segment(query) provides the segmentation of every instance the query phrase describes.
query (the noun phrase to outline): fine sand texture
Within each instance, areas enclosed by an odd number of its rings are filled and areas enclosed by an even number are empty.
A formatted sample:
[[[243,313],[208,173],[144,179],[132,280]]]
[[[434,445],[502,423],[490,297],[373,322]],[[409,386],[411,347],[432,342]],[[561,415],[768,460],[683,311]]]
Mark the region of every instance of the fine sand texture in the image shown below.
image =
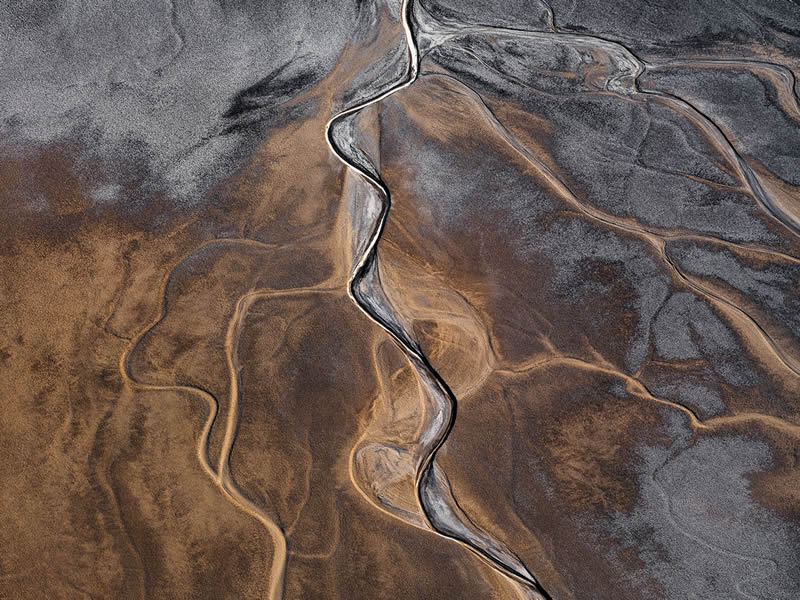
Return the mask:
[[[800,594],[800,6],[792,0],[584,0],[89,0],[19,0],[0,5],[0,600],[241,599],[798,600]]]

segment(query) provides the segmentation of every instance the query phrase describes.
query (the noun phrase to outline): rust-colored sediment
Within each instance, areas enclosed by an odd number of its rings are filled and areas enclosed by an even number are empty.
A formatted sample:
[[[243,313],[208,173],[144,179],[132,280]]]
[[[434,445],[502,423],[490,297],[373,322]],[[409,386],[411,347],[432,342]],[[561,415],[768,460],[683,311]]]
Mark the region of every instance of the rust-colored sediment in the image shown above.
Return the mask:
[[[79,10],[3,9],[5,33],[31,65],[0,73],[9,86],[0,161],[0,308],[1,462],[0,598],[619,598],[796,598],[800,371],[800,183],[793,168],[798,131],[797,48],[771,7],[742,8],[737,27],[761,23],[747,44],[710,2],[692,13],[716,25],[700,36],[652,6],[635,8],[647,18],[620,28],[632,9],[622,1],[486,9],[482,4],[405,0],[352,7],[218,7],[184,13],[181,3],[133,12],[118,6],[103,27]],[[135,17],[153,37],[146,45],[114,28]],[[58,30],[58,53],[34,32]],[[114,39],[115,59],[105,63],[107,39]]]

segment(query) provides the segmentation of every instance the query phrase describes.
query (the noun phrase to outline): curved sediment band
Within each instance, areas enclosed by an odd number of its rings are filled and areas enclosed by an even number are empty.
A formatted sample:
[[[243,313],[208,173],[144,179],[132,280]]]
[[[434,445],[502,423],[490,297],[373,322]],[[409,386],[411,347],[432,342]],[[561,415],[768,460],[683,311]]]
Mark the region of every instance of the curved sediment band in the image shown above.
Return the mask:
[[[446,440],[455,422],[457,403],[453,393],[422,352],[418,344],[396,317],[382,289],[378,273],[377,246],[383,232],[391,203],[389,190],[369,161],[356,147],[352,138],[338,128],[351,116],[368,107],[413,84],[419,73],[419,53],[411,22],[411,0],[402,0],[401,17],[407,45],[408,64],[404,76],[397,82],[372,98],[342,111],[331,118],[326,126],[325,135],[332,152],[350,169],[359,175],[378,192],[384,203],[372,227],[367,243],[357,257],[348,282],[348,294],[352,301],[373,321],[389,334],[401,349],[413,367],[420,382],[427,392],[438,401],[438,411],[427,432],[423,433],[425,451],[415,473],[415,489],[420,508],[429,527],[440,535],[463,544],[493,567],[525,587],[525,596],[541,600],[550,598],[536,579],[513,553],[480,529],[465,515],[456,502],[444,473],[435,464],[435,456]]]

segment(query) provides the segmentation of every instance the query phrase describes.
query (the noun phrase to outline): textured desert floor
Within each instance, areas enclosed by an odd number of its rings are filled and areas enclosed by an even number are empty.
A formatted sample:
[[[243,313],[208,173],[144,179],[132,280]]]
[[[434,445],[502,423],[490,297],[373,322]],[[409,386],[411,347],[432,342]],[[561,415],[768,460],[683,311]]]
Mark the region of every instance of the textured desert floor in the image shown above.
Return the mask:
[[[614,0],[134,1],[0,1],[0,599],[260,599],[797,600],[800,588],[800,5],[790,0]]]

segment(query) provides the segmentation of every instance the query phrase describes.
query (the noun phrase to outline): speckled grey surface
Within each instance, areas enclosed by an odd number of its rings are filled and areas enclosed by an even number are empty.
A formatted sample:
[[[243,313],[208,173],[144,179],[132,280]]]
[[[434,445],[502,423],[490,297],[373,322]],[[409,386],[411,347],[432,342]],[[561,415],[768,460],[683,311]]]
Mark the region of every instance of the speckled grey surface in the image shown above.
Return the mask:
[[[626,0],[127,1],[0,1],[0,386],[7,398],[0,414],[1,542],[0,598],[437,598],[793,600],[800,596],[800,9],[793,0],[642,2]]]
[[[87,160],[100,163],[109,173],[108,181],[93,192],[97,202],[130,203],[120,189],[132,185],[167,193],[171,202],[198,203],[217,181],[232,174],[263,137],[264,130],[306,115],[314,108],[310,101],[281,111],[286,102],[315,86],[331,71],[347,43],[375,23],[374,7],[359,10],[356,2],[290,3],[280,1],[219,3],[210,1],[186,2],[57,2],[45,8],[39,1],[3,3],[0,14],[0,52],[4,57],[0,71],[0,100],[4,153],[21,152],[31,145],[52,143],[68,138],[82,144]],[[383,57],[374,64],[396,64],[396,57]]]

